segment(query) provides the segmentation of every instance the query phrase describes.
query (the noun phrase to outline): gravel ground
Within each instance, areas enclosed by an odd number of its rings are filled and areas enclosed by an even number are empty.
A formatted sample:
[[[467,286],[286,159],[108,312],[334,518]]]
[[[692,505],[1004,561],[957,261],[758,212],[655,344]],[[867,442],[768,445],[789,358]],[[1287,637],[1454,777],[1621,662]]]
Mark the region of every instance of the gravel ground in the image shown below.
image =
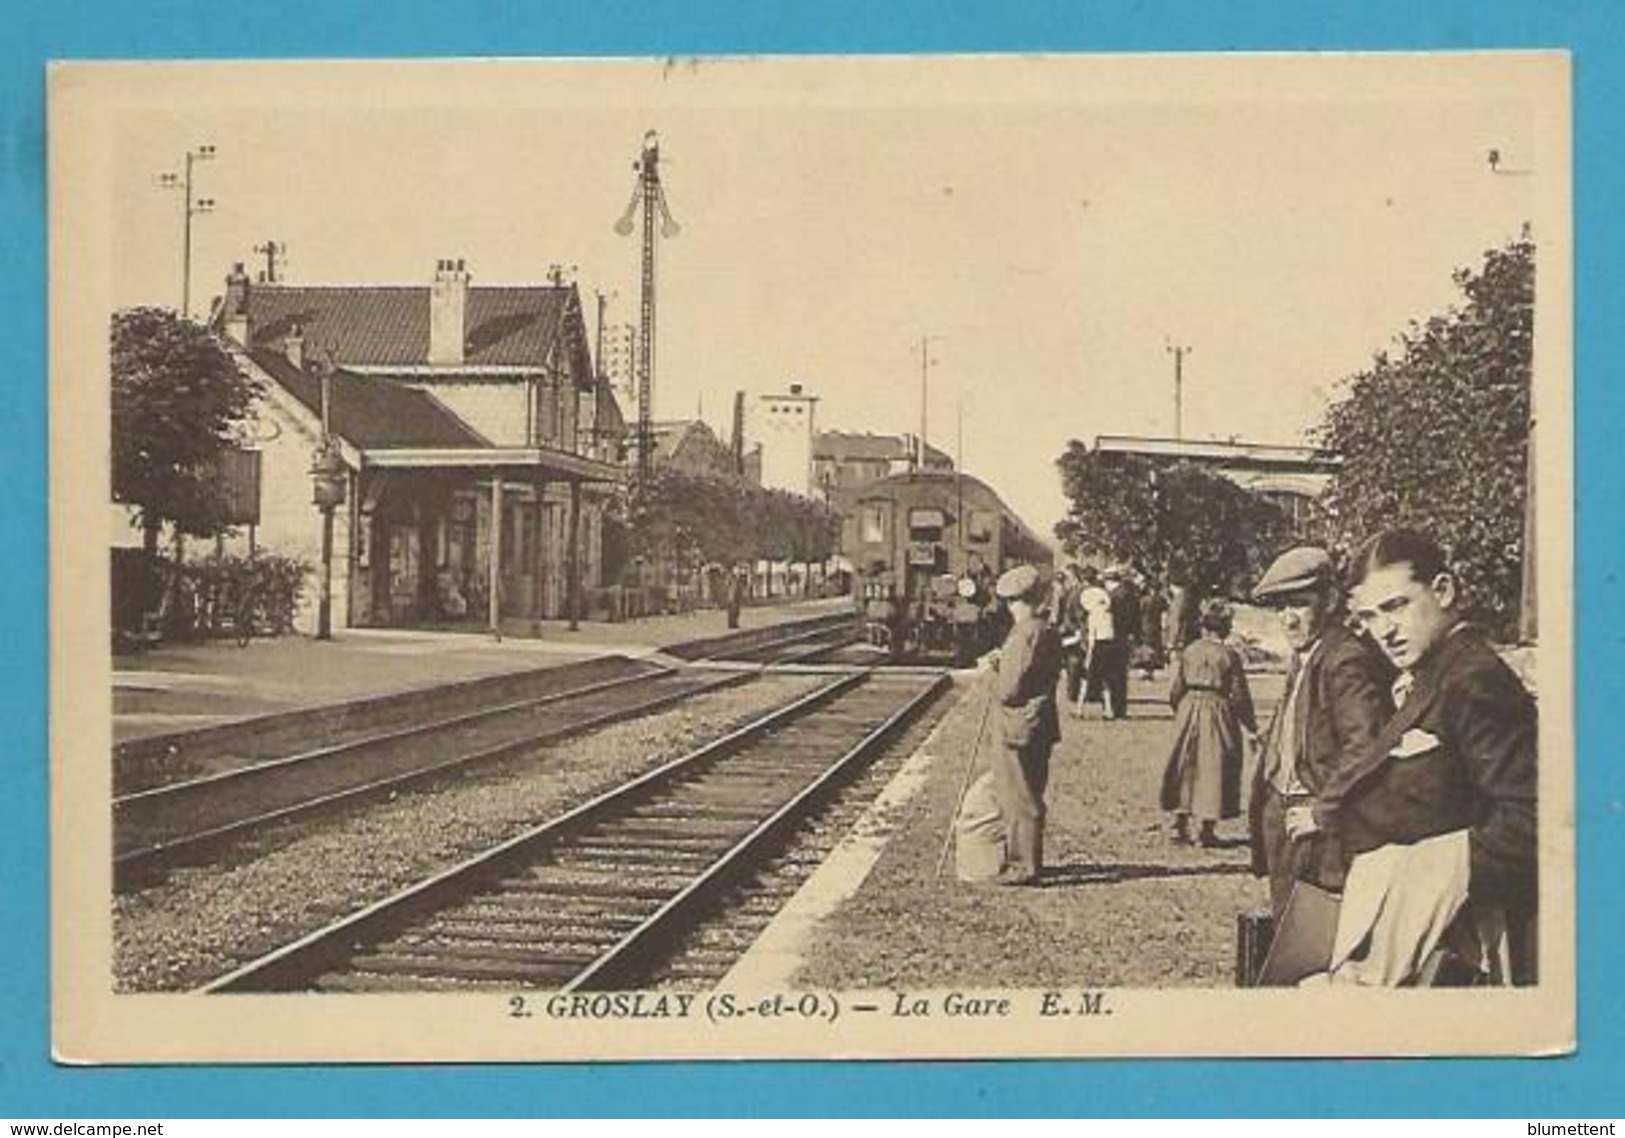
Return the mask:
[[[1207,987],[1233,984],[1235,914],[1267,901],[1267,889],[1248,872],[1245,819],[1220,824],[1224,848],[1209,850],[1174,846],[1156,797],[1173,727],[1164,678],[1147,684],[1136,677],[1131,688],[1131,718],[1125,721],[1077,720],[1063,714],[1063,738],[1052,757],[1045,855],[1047,871],[1042,888],[1008,888],[958,883],[950,865],[941,881],[933,873],[981,714],[983,689],[971,688],[948,716],[931,750],[938,756],[927,787],[914,801],[912,812],[861,888],[818,933],[796,982],[801,988],[940,988],[969,985],[1013,987]],[[1250,676],[1261,715],[1267,718],[1280,694],[1280,676]]]
[[[362,807],[313,828],[302,825],[285,845],[272,838],[265,853],[244,852],[235,862],[175,871],[161,885],[114,898],[114,972],[117,991],[189,990],[327,923],[546,820],[636,774],[720,736],[745,721],[827,681],[827,677],[783,675],[696,698],[672,710],[539,749],[532,758],[507,762],[447,787],[404,794],[386,804]]]

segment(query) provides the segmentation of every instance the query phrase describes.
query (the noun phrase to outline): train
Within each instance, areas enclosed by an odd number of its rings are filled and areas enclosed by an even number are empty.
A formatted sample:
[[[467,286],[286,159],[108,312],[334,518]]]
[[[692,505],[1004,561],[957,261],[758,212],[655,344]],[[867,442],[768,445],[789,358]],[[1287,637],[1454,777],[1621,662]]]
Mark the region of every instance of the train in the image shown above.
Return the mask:
[[[1048,572],[1053,561],[1053,551],[984,481],[956,471],[925,470],[891,475],[849,490],[843,506],[842,553],[852,565],[855,600],[866,619],[869,641],[902,663],[952,661],[963,666],[994,644],[1002,631],[999,610],[993,599],[993,583],[1006,568],[1026,561]]]

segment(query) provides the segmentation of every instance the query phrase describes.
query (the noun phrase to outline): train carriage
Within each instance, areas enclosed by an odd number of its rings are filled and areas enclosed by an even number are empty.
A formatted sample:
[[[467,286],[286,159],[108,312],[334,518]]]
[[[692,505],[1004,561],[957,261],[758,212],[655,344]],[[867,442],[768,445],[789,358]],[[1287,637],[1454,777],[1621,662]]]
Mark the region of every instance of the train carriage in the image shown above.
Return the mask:
[[[843,511],[842,550],[855,567],[859,603],[869,618],[871,641],[884,645],[899,659],[954,659],[963,664],[987,647],[998,631],[991,585],[1005,568],[1024,561],[1048,569],[1054,556],[1049,548],[984,481],[963,473],[933,470],[893,475],[854,489]]]

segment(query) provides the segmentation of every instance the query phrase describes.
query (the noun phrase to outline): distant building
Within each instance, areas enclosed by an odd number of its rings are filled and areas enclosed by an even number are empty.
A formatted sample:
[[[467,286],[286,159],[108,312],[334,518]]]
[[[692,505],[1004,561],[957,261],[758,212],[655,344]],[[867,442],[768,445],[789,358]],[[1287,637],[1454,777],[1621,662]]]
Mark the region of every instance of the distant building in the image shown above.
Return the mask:
[[[765,394],[758,396],[754,420],[747,432],[761,449],[761,484],[766,487],[785,490],[812,498],[816,490],[813,472],[813,442],[816,432],[816,408],[818,397],[805,391],[801,383],[791,383],[786,393]]]
[[[1296,526],[1303,522],[1342,464],[1341,456],[1310,447],[1209,440],[1203,441],[1108,435],[1095,438],[1096,453],[1131,455],[1160,464],[1192,463],[1278,504]]]
[[[815,486],[822,495],[831,496],[891,475],[905,473],[914,468],[918,445],[917,436],[908,434],[892,435],[827,430],[818,432],[814,442],[813,461]],[[943,452],[927,444],[922,469],[926,471],[952,471],[955,463]]]
[[[637,389],[636,358],[638,338],[638,327],[630,323],[605,324],[602,335],[602,356],[599,362],[600,370],[608,380],[615,396],[628,417],[634,419],[637,415]]]
[[[653,449],[652,464],[656,469],[669,468],[693,475],[731,477],[735,475],[733,454],[704,420],[658,420],[651,424]]]

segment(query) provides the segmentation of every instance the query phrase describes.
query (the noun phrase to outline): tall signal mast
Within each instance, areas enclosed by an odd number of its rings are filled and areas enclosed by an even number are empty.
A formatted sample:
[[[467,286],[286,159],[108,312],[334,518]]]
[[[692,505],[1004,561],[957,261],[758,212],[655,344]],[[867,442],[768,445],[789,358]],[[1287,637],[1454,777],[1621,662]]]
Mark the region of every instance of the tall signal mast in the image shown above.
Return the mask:
[[[633,165],[639,176],[626,210],[615,226],[616,232],[624,236],[631,234],[635,226],[634,217],[642,206],[641,307],[640,340],[636,365],[638,409],[638,477],[645,479],[649,476],[652,458],[652,391],[654,374],[656,307],[656,211],[660,216],[659,237],[674,238],[681,230],[670,212],[659,176],[659,145],[657,133],[651,129],[644,135],[641,156]]]

